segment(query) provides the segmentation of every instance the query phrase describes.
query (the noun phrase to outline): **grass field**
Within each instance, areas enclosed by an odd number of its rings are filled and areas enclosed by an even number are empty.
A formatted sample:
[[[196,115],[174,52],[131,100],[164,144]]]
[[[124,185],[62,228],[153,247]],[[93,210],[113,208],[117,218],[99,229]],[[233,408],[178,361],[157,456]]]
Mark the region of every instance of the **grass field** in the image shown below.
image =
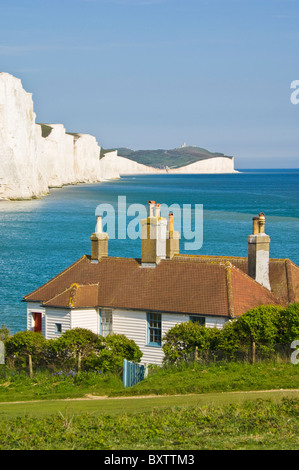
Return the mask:
[[[43,400],[69,398],[79,398],[89,394],[100,396],[157,395],[197,394],[219,392],[261,390],[299,389],[299,381],[298,366],[290,363],[258,363],[254,364],[242,363],[225,363],[216,365],[191,364],[180,367],[157,368],[151,371],[147,379],[134,386],[127,389],[123,388],[121,376],[105,374],[89,373],[74,374],[73,372],[52,374],[44,372],[36,372],[32,380],[26,373],[1,372],[0,377],[0,402],[13,401]]]
[[[136,398],[127,400],[95,400],[64,402],[47,402],[47,408],[44,404],[19,405],[12,404],[0,406],[0,450],[7,450],[111,450],[160,450],[164,449],[171,450],[222,450],[261,449],[294,450],[299,449],[299,438],[298,399],[284,398],[276,393],[271,395],[248,400],[248,396],[220,397],[214,395],[202,400],[197,397],[178,397],[151,399]],[[289,396],[285,391],[284,396]]]
[[[78,376],[65,374],[56,375],[38,374],[31,381],[25,374],[3,375],[0,381],[0,450],[68,450],[72,449],[117,450],[227,450],[256,449],[299,450],[299,389],[298,366],[290,364],[231,364],[205,366],[193,365],[180,368],[159,369],[152,372],[146,380],[129,389],[123,389],[120,377],[90,374]]]

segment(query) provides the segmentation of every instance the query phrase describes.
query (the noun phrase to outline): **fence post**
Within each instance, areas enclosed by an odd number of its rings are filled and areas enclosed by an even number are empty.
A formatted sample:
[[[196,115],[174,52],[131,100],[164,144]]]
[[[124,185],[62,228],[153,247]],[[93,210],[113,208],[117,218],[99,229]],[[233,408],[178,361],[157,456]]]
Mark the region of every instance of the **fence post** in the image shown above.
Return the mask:
[[[198,346],[195,346],[194,361],[195,362],[199,361],[198,360]]]
[[[256,349],[255,345],[256,347],[254,340],[252,343],[252,363],[255,363],[256,359]]]
[[[123,359],[123,384],[125,388],[128,386],[127,383],[127,360],[125,359]]]
[[[3,342],[1,340],[0,343],[0,364],[4,365],[5,363],[5,347]]]

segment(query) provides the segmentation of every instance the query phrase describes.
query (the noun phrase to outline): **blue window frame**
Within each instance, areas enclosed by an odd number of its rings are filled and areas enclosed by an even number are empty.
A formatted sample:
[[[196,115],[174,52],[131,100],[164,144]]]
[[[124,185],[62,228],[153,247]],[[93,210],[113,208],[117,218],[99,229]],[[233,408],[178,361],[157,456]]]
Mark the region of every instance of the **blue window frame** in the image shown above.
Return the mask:
[[[205,326],[205,317],[195,316],[190,316],[190,321],[194,322],[192,323],[198,322],[201,326]]]
[[[61,334],[62,332],[62,324],[60,323],[55,323],[55,333],[57,334]]]
[[[148,345],[160,347],[161,345],[162,320],[162,316],[161,314],[153,313],[148,313],[147,316],[148,338]]]

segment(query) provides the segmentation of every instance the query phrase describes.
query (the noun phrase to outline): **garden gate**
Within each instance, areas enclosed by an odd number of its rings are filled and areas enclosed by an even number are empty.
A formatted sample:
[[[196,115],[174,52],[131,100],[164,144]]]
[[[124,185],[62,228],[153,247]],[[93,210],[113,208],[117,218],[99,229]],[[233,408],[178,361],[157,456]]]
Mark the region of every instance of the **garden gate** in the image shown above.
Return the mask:
[[[124,359],[123,362],[123,384],[125,388],[130,387],[136,384],[141,381],[145,378],[145,375],[146,369],[144,365],[140,365]]]

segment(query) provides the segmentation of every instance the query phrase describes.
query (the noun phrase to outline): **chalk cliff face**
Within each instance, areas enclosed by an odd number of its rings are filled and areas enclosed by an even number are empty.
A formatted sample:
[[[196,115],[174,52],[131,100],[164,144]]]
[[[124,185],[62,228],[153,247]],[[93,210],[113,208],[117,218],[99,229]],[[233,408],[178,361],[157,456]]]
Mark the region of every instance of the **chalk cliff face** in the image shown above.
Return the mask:
[[[19,197],[31,197],[47,193],[48,189],[46,178],[44,174],[41,170],[41,156],[37,151],[37,145],[35,117],[33,110],[32,96],[24,90],[20,80],[8,74],[0,73],[0,197],[16,198]]]
[[[192,174],[201,173],[199,174],[206,173],[232,173],[236,172],[234,169],[234,158],[218,157],[214,157],[212,158],[198,161],[183,167],[178,168],[169,170],[169,173],[176,174]]]
[[[135,174],[198,173],[234,172],[233,163],[231,159],[220,157],[198,162],[175,170],[160,170],[140,164],[134,161],[117,155],[117,151],[108,153],[100,159],[101,148],[93,136],[86,134],[72,134],[67,132],[62,124],[37,124],[33,106],[32,95],[23,89],[21,80],[7,73],[0,73],[0,199],[24,199],[45,196],[51,187],[59,187],[63,185],[85,182],[96,182],[114,178],[118,178],[122,175]]]
[[[62,124],[37,124],[33,106],[32,95],[24,90],[20,80],[7,73],[0,73],[0,199],[23,199],[43,196],[49,192],[49,188],[81,182],[94,182],[103,180],[101,165],[99,159],[101,149],[94,136],[83,134],[68,134]],[[109,168],[106,168],[106,178],[110,177]]]

